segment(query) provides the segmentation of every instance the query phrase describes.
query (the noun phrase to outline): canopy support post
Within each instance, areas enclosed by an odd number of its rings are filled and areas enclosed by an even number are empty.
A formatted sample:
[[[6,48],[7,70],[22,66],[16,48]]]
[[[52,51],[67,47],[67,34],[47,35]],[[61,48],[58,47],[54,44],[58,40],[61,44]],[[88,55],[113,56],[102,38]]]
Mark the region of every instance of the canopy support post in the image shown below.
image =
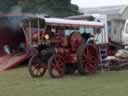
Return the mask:
[[[38,24],[38,44],[40,44],[40,22],[39,18],[37,22]]]
[[[31,21],[29,21],[29,37],[30,45],[32,44],[32,40],[31,42],[32,36],[32,30],[31,25]]]

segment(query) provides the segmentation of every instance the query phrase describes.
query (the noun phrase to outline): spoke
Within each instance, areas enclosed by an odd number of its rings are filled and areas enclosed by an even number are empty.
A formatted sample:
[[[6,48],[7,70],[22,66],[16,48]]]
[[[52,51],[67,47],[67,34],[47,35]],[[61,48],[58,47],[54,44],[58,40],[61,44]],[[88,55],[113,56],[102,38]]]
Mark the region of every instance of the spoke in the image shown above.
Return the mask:
[[[36,75],[37,75],[37,71],[38,72],[36,68],[33,73]]]
[[[41,74],[44,70],[44,68],[41,68],[39,69],[40,71]]]
[[[41,73],[38,69],[37,74],[39,77],[41,74]]]
[[[87,47],[85,51],[84,49],[84,54],[86,54],[86,57],[89,57],[89,52]]]
[[[50,73],[54,76],[52,77],[57,77],[57,78],[63,75],[64,69],[63,57],[62,59],[61,56],[56,55],[51,58],[51,62],[49,63],[51,67],[50,71],[48,72],[52,72]]]
[[[91,63],[87,65],[92,69],[96,66],[95,65]]]
[[[57,71],[59,68],[58,64],[56,59],[53,59],[52,64],[52,69]],[[54,63],[54,61],[55,61],[55,62]]]
[[[54,58],[56,64],[58,64],[59,57],[58,56]],[[58,58],[57,59],[57,57],[58,57]]]
[[[98,58],[96,56],[92,56],[91,59],[91,60],[96,61],[97,61]]]
[[[59,65],[60,67],[64,67],[64,64],[62,60]]]
[[[60,70],[63,68],[60,68],[64,66],[63,65],[62,60],[58,58],[57,62],[56,60],[57,64],[56,62],[56,68],[59,72],[63,70]]]
[[[88,62],[88,64],[86,65],[89,71],[90,72],[95,71],[96,67],[96,64],[94,63]]]
[[[96,49],[91,45],[87,46],[84,50],[84,53],[82,58],[84,59],[82,59],[83,63],[82,64],[84,65],[82,65],[85,71],[85,72],[90,73],[97,71],[96,70],[96,65],[98,62],[98,56],[96,52]]]
[[[91,53],[91,59],[95,59],[97,62],[98,56],[96,53],[94,54]]]
[[[86,65],[84,65],[85,72],[86,72],[90,71],[88,70],[88,66]]]
[[[99,60],[98,55],[94,55],[93,57],[93,54],[90,58],[90,62],[94,63],[98,63],[98,58]]]
[[[57,70],[61,73],[65,70],[62,70],[65,68],[61,67]]]
[[[53,69],[52,72],[52,73],[58,77],[60,76],[59,72],[58,71]]]
[[[90,61],[89,59],[90,64],[96,64],[98,63],[94,61],[90,59]]]
[[[61,73],[63,72],[62,68],[63,69],[62,67],[58,66],[57,65],[57,70],[60,74]]]
[[[56,64],[53,62],[51,65],[53,69],[56,69]]]
[[[90,57],[91,57],[91,53],[90,55],[91,51],[89,50],[92,50],[88,47],[86,48],[88,49],[87,52],[88,50],[87,56]]]
[[[84,56],[83,59],[83,63],[86,64],[85,62],[91,61],[90,60],[90,58],[86,56]]]
[[[93,68],[89,67],[90,73],[95,72],[96,68],[95,65]]]
[[[84,53],[83,60],[89,60],[90,58],[85,54]]]
[[[35,66],[32,66],[31,69],[33,72],[35,70]]]
[[[91,45],[87,48],[89,49],[89,53],[93,53],[91,54],[95,53],[93,54],[97,53],[95,51],[96,49]]]

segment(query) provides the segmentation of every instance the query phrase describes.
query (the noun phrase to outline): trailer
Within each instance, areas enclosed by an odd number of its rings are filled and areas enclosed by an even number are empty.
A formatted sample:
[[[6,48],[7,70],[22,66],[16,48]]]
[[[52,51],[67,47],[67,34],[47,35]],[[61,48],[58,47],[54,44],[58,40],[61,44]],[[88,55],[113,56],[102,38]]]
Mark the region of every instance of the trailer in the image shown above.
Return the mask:
[[[20,22],[25,18],[29,17],[29,16],[21,14],[0,14],[0,71],[2,71],[15,67],[15,66],[20,64],[29,58],[30,58],[28,54],[27,53],[27,49],[25,37],[24,33],[20,25]]]

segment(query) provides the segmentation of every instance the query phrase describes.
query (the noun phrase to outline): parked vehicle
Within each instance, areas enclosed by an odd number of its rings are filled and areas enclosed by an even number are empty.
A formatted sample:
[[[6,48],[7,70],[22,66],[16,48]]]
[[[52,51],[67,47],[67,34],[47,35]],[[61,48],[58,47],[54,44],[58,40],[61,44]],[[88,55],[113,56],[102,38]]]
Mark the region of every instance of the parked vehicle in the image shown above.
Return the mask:
[[[122,32],[122,44],[125,45],[126,49],[128,45],[128,20],[126,20],[124,28]]]
[[[102,14],[87,14],[83,15],[75,16],[66,17],[66,19],[80,20],[89,21],[98,21],[104,23],[105,27],[105,31],[104,29],[106,36],[105,34],[106,38],[105,36],[107,42],[110,47],[113,47],[108,50],[110,53],[111,49],[115,49],[112,51],[117,51],[119,49],[124,48],[125,45],[127,48],[128,42],[128,38],[127,40],[128,35],[127,33],[128,25],[127,27],[128,23],[128,20],[125,20],[122,22],[117,20],[113,21],[113,24],[111,21],[107,20],[107,16]],[[125,23],[123,22],[125,21]],[[113,54],[109,54],[111,55]]]
[[[65,73],[73,73],[77,70],[80,74],[91,74],[95,73],[97,68],[97,64],[99,63],[99,55],[98,55],[96,43],[94,38],[97,34],[101,33],[101,31],[104,27],[103,23],[97,22],[83,21],[71,20],[52,18],[44,18],[40,16],[41,17],[36,17],[24,19],[22,23],[27,43],[30,49],[30,53],[32,53],[31,58],[29,62],[28,68],[31,76],[34,77],[40,77],[44,75],[47,69],[51,77],[56,78],[62,77]],[[88,29],[88,34],[87,32]]]

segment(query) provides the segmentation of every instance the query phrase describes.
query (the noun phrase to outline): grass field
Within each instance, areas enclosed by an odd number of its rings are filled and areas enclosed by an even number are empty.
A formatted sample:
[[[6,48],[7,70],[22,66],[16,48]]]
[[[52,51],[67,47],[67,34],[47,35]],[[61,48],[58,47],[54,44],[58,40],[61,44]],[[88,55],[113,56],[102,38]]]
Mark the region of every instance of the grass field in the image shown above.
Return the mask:
[[[40,78],[35,79],[30,77],[27,68],[18,68],[16,69],[0,73],[0,96],[128,96],[128,71],[107,72],[99,72],[95,75],[91,76],[78,76],[80,75],[74,76],[65,76],[64,78],[60,79],[52,79],[48,76],[47,76]]]

